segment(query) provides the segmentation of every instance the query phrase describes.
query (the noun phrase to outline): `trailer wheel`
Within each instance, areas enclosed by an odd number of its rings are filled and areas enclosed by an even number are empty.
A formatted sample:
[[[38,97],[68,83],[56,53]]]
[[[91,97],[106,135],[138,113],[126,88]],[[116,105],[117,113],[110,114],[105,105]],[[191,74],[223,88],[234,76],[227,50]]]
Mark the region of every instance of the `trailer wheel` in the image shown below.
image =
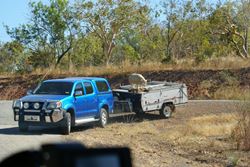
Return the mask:
[[[62,134],[67,135],[69,135],[71,130],[71,114],[67,112],[66,111],[62,125]]]
[[[101,108],[100,115],[99,125],[104,128],[107,124],[108,122],[108,113],[106,109],[105,108]]]
[[[19,131],[22,132],[27,132],[29,128],[28,124],[24,122],[20,122],[20,120],[18,123],[19,127]]]
[[[173,110],[173,107],[172,107],[168,105],[163,105],[162,109],[160,111],[160,115],[164,118],[170,118],[172,114]]]

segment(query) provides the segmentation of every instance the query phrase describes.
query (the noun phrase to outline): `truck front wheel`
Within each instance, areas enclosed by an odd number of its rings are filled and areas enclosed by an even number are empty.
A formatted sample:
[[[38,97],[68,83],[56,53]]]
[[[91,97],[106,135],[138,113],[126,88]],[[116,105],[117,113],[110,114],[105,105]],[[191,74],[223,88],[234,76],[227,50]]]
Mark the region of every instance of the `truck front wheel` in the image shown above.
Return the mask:
[[[65,115],[62,125],[62,133],[65,135],[69,135],[71,130],[71,117],[70,113],[66,112]]]
[[[160,111],[160,115],[164,118],[170,118],[171,116],[173,111],[171,106],[167,105],[163,105],[162,109]]]
[[[29,127],[27,126],[29,125],[24,122],[20,122],[20,120],[18,123],[19,127],[19,131],[22,132],[27,132]]]
[[[105,108],[101,108],[100,115],[100,121],[99,119],[100,126],[104,128],[107,124],[108,122],[108,113],[106,109]]]

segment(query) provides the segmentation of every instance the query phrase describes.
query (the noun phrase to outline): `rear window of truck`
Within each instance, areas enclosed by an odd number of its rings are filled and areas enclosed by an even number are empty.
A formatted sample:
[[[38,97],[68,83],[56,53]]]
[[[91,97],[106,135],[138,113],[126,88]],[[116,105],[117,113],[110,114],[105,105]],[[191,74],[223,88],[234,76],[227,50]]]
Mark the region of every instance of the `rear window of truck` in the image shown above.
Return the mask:
[[[91,84],[92,83],[86,82],[84,82],[84,85],[86,90],[86,94],[92,94],[93,92],[93,88]]]
[[[96,81],[96,85],[99,92],[105,92],[109,91],[109,88],[106,82],[104,81]]]

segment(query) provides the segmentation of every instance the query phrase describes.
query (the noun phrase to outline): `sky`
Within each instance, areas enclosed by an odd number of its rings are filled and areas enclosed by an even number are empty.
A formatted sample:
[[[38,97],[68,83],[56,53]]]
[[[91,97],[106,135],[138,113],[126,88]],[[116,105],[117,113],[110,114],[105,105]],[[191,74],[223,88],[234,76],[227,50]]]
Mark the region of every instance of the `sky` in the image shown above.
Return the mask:
[[[25,24],[27,21],[29,17],[29,8],[28,4],[31,0],[1,0],[0,1],[0,42],[6,42],[11,40],[9,36],[7,34],[4,25],[8,25],[10,27],[17,27],[18,25]],[[152,5],[157,5],[157,2],[159,2],[159,0],[149,0],[150,3],[152,3]],[[49,0],[41,0],[42,2],[47,3],[48,3]],[[33,1],[40,1],[38,0],[32,0]],[[216,0],[212,0],[210,1],[214,1]]]
[[[5,30],[4,25],[9,25],[10,27],[14,27],[21,23],[27,19],[27,13],[28,5],[27,7],[28,0],[0,0],[2,1],[0,7],[0,41],[7,41],[9,40],[8,35],[7,35]]]
[[[40,0],[0,0],[0,42],[7,42],[11,40],[7,33],[5,28],[4,25],[7,25],[12,28],[22,24],[25,24],[27,21],[29,17],[29,8],[28,4],[30,1],[34,2],[35,1],[40,1]],[[41,0],[41,1],[46,3],[50,0]],[[154,0],[148,0],[151,1],[156,1]],[[157,1],[159,0],[155,0]]]
[[[29,0],[0,0],[1,4],[0,5],[0,42],[5,42],[10,41],[10,37],[6,34],[6,29],[5,31],[4,25],[7,25],[11,27],[16,27],[21,24],[26,23],[29,17],[29,10],[28,3],[31,1]],[[48,0],[42,0],[42,2],[48,2]]]

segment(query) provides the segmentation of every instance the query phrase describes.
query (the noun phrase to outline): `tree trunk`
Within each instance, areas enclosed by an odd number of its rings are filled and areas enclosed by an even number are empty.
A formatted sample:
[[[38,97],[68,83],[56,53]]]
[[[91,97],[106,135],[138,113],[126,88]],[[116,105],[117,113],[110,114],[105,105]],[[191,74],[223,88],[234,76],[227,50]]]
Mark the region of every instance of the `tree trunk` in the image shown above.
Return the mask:
[[[66,50],[64,50],[61,54],[57,56],[57,58],[55,66],[56,68],[58,66],[64,56],[70,51],[71,47],[70,45]]]
[[[73,70],[73,62],[72,64],[71,54],[69,54],[68,57],[68,66],[69,72],[72,72]]]
[[[245,30],[245,47],[248,54],[249,49],[248,48],[248,27],[246,27]]]
[[[246,58],[244,52],[242,54],[242,52],[239,46],[238,47],[238,43],[234,40],[232,38],[231,42],[233,43],[236,50],[236,51],[241,58],[245,59]],[[244,47],[244,42],[243,44],[243,49]]]
[[[103,52],[104,58],[106,65],[109,65],[110,64],[111,56],[112,58],[112,53],[114,46],[113,42],[109,43],[107,46],[107,44],[103,44]]]
[[[247,58],[249,57],[248,50],[248,27],[245,27],[244,34],[242,37],[242,52],[244,53],[242,53],[246,59]]]

